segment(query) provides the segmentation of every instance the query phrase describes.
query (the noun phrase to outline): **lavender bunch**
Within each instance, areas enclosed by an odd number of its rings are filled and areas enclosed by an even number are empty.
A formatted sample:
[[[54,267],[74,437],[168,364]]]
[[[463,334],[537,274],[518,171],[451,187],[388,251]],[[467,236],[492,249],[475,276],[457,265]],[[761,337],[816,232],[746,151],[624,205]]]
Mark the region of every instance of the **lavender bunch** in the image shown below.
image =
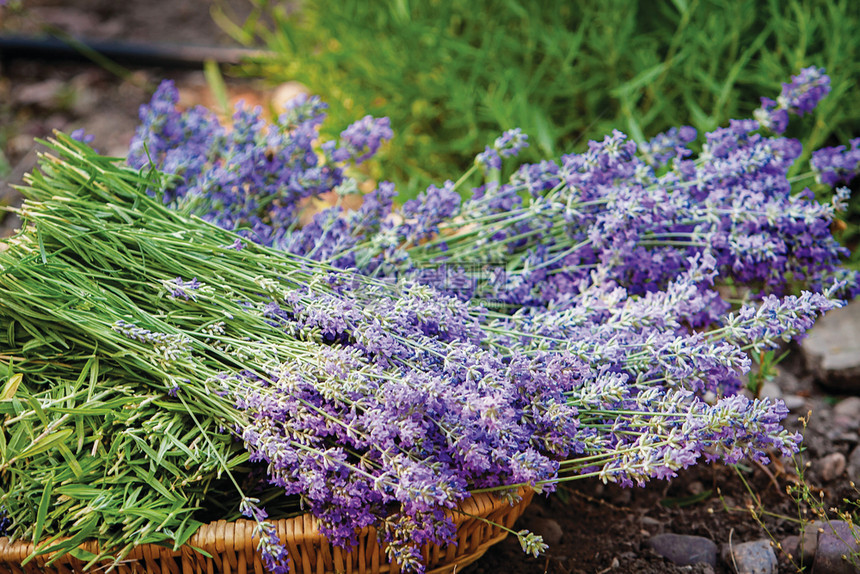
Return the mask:
[[[716,259],[720,281],[747,285],[758,295],[783,293],[802,287],[820,291],[843,279],[849,295],[857,290],[856,274],[842,270],[841,261],[847,252],[833,239],[829,229],[847,191],[837,191],[833,205],[820,205],[808,189],[793,193],[789,171],[802,153],[797,140],[766,135],[767,121],[742,119],[706,135],[701,153],[694,159],[688,146],[696,139],[693,128],[673,129],[639,148],[618,130],[600,142],[591,142],[587,152],[520,167],[505,184],[498,180],[501,155],[512,155],[526,143],[518,131],[507,134],[478,157],[473,171],[483,171],[488,180],[463,202],[458,193],[469,176],[431,188],[399,210],[388,210],[390,204],[371,198],[373,207],[360,215],[336,206],[318,215],[311,226],[296,231],[286,247],[294,253],[337,262],[373,276],[411,276],[445,290],[515,308],[524,305],[564,304],[598,267],[633,293],[659,292],[684,271],[686,259],[708,249]],[[806,114],[827,93],[828,79],[820,69],[809,68],[784,87],[779,106],[784,113]],[[813,162],[819,181],[830,184],[849,178],[858,168],[853,148],[816,151]],[[713,319],[728,305],[715,300],[714,314],[701,320]],[[380,188],[379,195],[390,196],[389,188]]]
[[[155,455],[147,502],[169,485],[181,494],[171,515],[153,513],[137,534],[120,541],[126,553],[130,544],[170,540],[171,532],[194,533],[185,516],[199,502],[199,491],[185,498],[185,487],[214,480],[214,473],[226,473],[238,484],[237,450],[266,469],[264,482],[299,500],[320,519],[322,529],[335,543],[348,547],[359,527],[375,524],[389,543],[390,558],[411,570],[421,571],[421,544],[453,542],[453,523],[443,513],[478,487],[511,489],[520,484],[552,486],[559,464],[577,441],[575,412],[564,404],[563,388],[530,383],[531,393],[520,388],[528,379],[517,362],[510,365],[481,344],[484,335],[472,306],[416,283],[392,286],[247,243],[238,251],[234,234],[166,209],[144,195],[157,182],[89,155],[84,146],[66,138],[54,145],[65,161],[46,159],[23,190],[29,201],[19,211],[30,226],[1,257],[3,285],[11,292],[0,306],[0,318],[30,326],[24,331],[74,342],[76,355],[93,356],[103,368],[134,373],[123,392],[155,404],[158,424],[143,435],[156,441],[162,409],[185,414],[170,421],[171,453],[194,452],[180,437],[193,435],[207,447],[206,471],[174,481],[175,465],[147,443],[124,455],[142,464]],[[110,412],[87,410],[88,393],[75,391],[61,400],[92,416],[102,435],[85,441],[93,453],[72,445],[76,420],[55,408],[58,397],[28,394],[51,418],[41,422],[36,411],[17,418],[54,435],[89,470],[54,492],[50,461],[59,454],[47,445],[48,457],[33,459],[34,446],[20,440],[2,453],[0,464],[17,475],[27,466],[32,484],[25,492],[0,481],[0,497],[14,515],[13,535],[72,534],[59,550],[68,550],[87,535],[114,547],[116,527],[129,521],[115,506],[131,507],[141,492],[134,486],[110,490],[113,504],[91,510],[83,527],[58,515],[33,530],[26,519],[36,511],[27,497],[39,490],[50,502],[61,495],[86,500],[90,492],[79,482],[94,473],[111,473],[115,459],[100,455],[100,444],[121,442],[112,433],[137,434],[133,420],[115,428],[101,420]],[[264,510],[240,487],[239,510],[257,521],[261,547],[271,571],[285,571],[287,554],[274,538]],[[24,362],[44,360],[26,350],[45,346],[7,341]],[[523,536],[533,549],[539,542]]]
[[[128,164],[136,168],[154,166],[164,173],[176,176],[170,183],[157,191],[165,203],[179,209],[189,209],[205,219],[265,245],[280,245],[285,235],[295,223],[303,199],[334,190],[345,182],[344,170],[350,165],[361,163],[374,154],[392,135],[387,119],[365,118],[343,130],[340,141],[328,141],[315,148],[327,106],[316,97],[301,96],[289,103],[285,111],[272,123],[265,121],[260,107],[238,106],[229,127],[223,126],[212,112],[199,105],[184,111],[178,110],[179,93],[171,81],[164,81],[156,91],[150,103],[140,108],[141,123],[130,145]]]
[[[500,179],[502,158],[514,157],[528,142],[520,130],[509,130],[477,157],[475,168],[455,182],[433,186],[395,210],[395,189],[384,181],[354,212],[338,204],[317,214],[310,223],[299,230],[296,215],[302,199],[335,186],[343,194],[357,188],[334,165],[351,157],[359,162],[391,134],[386,122],[366,118],[343,133],[340,148],[330,141],[321,145],[333,176],[320,186],[316,176],[292,178],[310,166],[261,161],[261,149],[292,149],[283,127],[307,144],[324,118],[318,100],[300,100],[292,117],[270,125],[246,111],[237,112],[236,133],[255,134],[237,138],[253,147],[224,140],[223,131],[199,109],[176,112],[174,95],[164,86],[141,114],[146,118],[132,145],[131,164],[139,167],[153,157],[158,168],[176,172],[174,162],[189,171],[185,179],[192,188],[201,168],[185,156],[199,157],[198,133],[214,134],[204,138],[211,167],[185,207],[213,222],[289,252],[376,277],[410,277],[465,298],[476,298],[514,309],[524,305],[563,305],[599,266],[632,293],[658,292],[683,272],[687,258],[708,249],[716,259],[720,281],[746,284],[756,295],[779,294],[802,287],[820,291],[843,279],[848,296],[857,289],[856,276],[840,267],[845,252],[831,236],[830,225],[847,192],[839,191],[832,206],[818,204],[809,190],[793,193],[788,173],[802,152],[796,140],[764,135],[765,128],[778,133],[790,113],[804,115],[829,92],[829,79],[820,68],[807,68],[785,85],[778,100],[766,100],[756,120],[736,121],[707,135],[697,159],[689,148],[696,135],[692,128],[671,129],[640,148],[617,131],[600,142],[590,142],[588,151],[521,167],[503,184]],[[854,147],[815,151],[812,164],[819,182],[834,184],[858,171]],[[464,202],[459,192],[473,172],[482,172],[487,180]],[[699,318],[702,323],[712,320],[729,306],[716,298],[712,310]],[[269,215],[245,217],[254,206],[263,206]],[[260,134],[279,134],[272,146],[264,146]],[[308,146],[290,157],[312,158]],[[286,177],[295,184],[286,195],[281,186]],[[184,125],[206,125],[206,130],[181,130]],[[140,151],[145,147],[158,150],[145,158]]]
[[[576,407],[580,425],[581,451],[562,463],[559,480],[574,480],[586,474],[626,485],[643,484],[652,479],[675,476],[676,471],[701,461],[720,459],[731,464],[746,455],[766,463],[771,450],[787,455],[796,450],[801,436],[779,430],[774,425],[788,413],[781,402],[750,400],[736,393],[751,364],[747,352],[773,349],[781,342],[803,335],[819,315],[842,304],[836,297],[839,285],[822,294],[806,292],[799,297],[767,297],[761,305],[746,304],[737,312],[720,317],[720,326],[705,332],[689,332],[689,317],[697,315],[710,305],[715,293],[701,288],[711,284],[715,276],[715,258],[706,256],[689,260],[689,270],[664,291],[637,296],[603,277],[597,277],[577,295],[575,304],[557,309],[524,308],[511,315],[495,314],[486,325],[492,342],[501,352],[564,361],[575,366],[578,382],[567,395],[568,404]]]
[[[718,259],[704,255],[685,262],[687,272],[663,292],[637,294],[612,279],[609,267],[584,281],[571,305],[521,310],[512,316],[497,313],[411,280],[378,280],[244,241],[231,232],[171,210],[145,193],[161,187],[156,172],[147,177],[92,154],[85,145],[63,137],[53,146],[63,160],[46,158],[23,190],[28,200],[20,213],[31,226],[0,257],[0,280],[9,293],[0,306],[0,319],[29,326],[22,331],[39,334],[39,343],[5,340],[35,371],[47,357],[64,369],[78,365],[56,345],[66,340],[77,356],[128,376],[133,384],[121,391],[156,409],[153,417],[133,417],[117,429],[102,421],[93,427],[132,436],[142,424],[147,440],[157,441],[168,424],[174,438],[193,435],[202,471],[176,481],[171,459],[158,458],[159,449],[182,456],[182,447],[135,447],[130,455],[181,494],[172,513],[140,517],[141,534],[117,539],[109,525],[131,523],[111,505],[91,511],[83,524],[52,514],[50,532],[125,544],[190,535],[194,523],[178,522],[200,498],[193,487],[225,475],[236,481],[238,510],[253,520],[268,569],[285,572],[289,558],[267,519],[277,500],[290,496],[319,518],[322,531],[336,543],[348,547],[359,527],[374,524],[389,543],[389,557],[412,571],[422,571],[420,544],[451,542],[455,532],[443,512],[478,490],[512,493],[520,485],[551,491],[559,481],[593,476],[627,485],[664,477],[701,460],[737,461],[743,455],[766,461],[772,448],[788,454],[797,448],[797,438],[780,427],[784,406],[732,396],[707,403],[701,396],[709,390],[732,389],[733,377],[748,367],[740,351],[747,345],[766,345],[806,327],[817,312],[836,304],[826,296],[768,301],[766,309],[727,315],[724,330],[690,335],[684,324],[708,306]],[[0,480],[0,498],[13,515],[12,535],[36,536],[25,518],[35,515],[33,498],[53,500],[54,461],[68,449],[88,472],[110,474],[109,457],[97,457],[104,438],[85,437],[86,450],[76,446],[75,422],[54,396],[32,394],[51,419],[43,422],[34,411],[23,417],[39,437],[39,425],[51,425],[58,446],[35,458],[25,440],[3,454],[0,463],[31,482],[25,492]],[[74,387],[90,377],[69,375],[71,394],[59,398],[75,412],[87,413],[87,390]],[[88,503],[85,473],[61,490],[80,509]],[[265,489],[262,497],[244,486],[254,475],[240,476],[242,456],[266,469],[251,485]],[[122,508],[136,506],[123,495],[135,489],[111,489]],[[414,234],[426,225],[441,225],[439,217],[416,218]],[[539,550],[540,540],[520,534],[527,549]],[[440,214],[450,203],[440,200],[435,207]],[[162,496],[155,485],[146,497]]]

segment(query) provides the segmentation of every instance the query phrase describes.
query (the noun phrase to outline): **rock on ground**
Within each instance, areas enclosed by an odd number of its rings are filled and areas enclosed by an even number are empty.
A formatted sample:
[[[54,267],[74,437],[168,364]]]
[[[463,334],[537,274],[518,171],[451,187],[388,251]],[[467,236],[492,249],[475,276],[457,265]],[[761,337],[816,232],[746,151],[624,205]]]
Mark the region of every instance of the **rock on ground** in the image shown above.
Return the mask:
[[[801,344],[801,349],[808,365],[819,381],[830,389],[851,394],[860,394],[860,298],[839,309],[832,310],[819,319],[810,331],[808,336]]]
[[[666,558],[678,565],[692,565],[703,563],[715,567],[717,563],[718,548],[712,540],[705,537],[667,533],[654,536],[649,540],[649,545],[657,554]]]
[[[735,569],[738,574],[778,574],[778,560],[769,540],[763,539],[754,541],[724,546],[723,559]]]
[[[858,541],[860,537],[860,528],[856,527],[852,529],[851,525],[843,521],[818,522],[812,523],[819,528],[818,542],[812,569],[812,574],[860,574],[860,559],[857,554],[860,549]]]

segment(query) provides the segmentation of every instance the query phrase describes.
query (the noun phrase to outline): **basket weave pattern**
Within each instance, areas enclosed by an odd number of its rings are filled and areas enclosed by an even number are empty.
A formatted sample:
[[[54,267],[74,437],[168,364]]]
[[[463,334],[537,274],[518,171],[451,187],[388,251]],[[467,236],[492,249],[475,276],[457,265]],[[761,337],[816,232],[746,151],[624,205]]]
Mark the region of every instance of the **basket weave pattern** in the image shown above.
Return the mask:
[[[255,523],[246,519],[233,522],[219,521],[202,526],[182,548],[176,550],[152,544],[136,547],[115,570],[118,574],[266,574],[252,535]],[[281,539],[286,545],[290,555],[292,572],[304,574],[395,574],[400,572],[399,565],[387,563],[384,550],[377,541],[375,528],[365,528],[359,533],[359,545],[348,552],[332,546],[318,531],[316,520],[309,513],[295,518],[274,521]],[[446,546],[428,545],[423,548],[423,555],[428,574],[450,573],[479,559],[489,547],[505,538],[507,531],[466,514],[479,516],[511,529],[533,497],[532,490],[521,490],[522,501],[512,506],[490,494],[478,494],[461,502],[459,513],[449,513],[457,526],[457,543]],[[33,544],[19,541],[11,544],[7,538],[0,537],[0,572],[19,574],[70,574],[83,572],[84,562],[66,554],[46,568],[50,555],[38,556],[22,567],[21,563],[33,550]],[[81,545],[82,550],[97,553],[95,542]],[[191,548],[197,547],[211,554],[211,559]],[[103,567],[95,566],[92,572],[102,571]]]

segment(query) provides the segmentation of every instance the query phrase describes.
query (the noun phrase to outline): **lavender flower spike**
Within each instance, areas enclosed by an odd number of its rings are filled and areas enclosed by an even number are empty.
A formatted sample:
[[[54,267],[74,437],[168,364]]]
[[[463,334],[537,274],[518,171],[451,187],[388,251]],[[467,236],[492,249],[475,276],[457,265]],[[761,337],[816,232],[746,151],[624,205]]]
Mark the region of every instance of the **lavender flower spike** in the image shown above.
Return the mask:
[[[823,68],[809,67],[804,69],[797,75],[792,77],[790,83],[784,83],[779,97],[775,100],[768,98],[761,98],[761,107],[754,112],[754,117],[759,121],[760,125],[778,134],[782,134],[786,129],[789,119],[789,112],[801,116],[812,111],[818,104],[831,90],[830,79],[824,72]]]

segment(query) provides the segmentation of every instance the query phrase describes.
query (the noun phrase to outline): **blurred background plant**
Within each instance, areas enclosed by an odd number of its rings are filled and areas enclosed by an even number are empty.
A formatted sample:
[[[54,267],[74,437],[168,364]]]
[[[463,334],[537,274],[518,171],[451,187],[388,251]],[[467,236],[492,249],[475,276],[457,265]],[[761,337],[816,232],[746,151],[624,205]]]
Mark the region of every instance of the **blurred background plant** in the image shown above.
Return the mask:
[[[364,114],[390,117],[396,140],[368,167],[373,175],[381,175],[380,165],[386,165],[384,178],[394,180],[403,198],[413,197],[426,186],[466,167],[503,130],[520,126],[533,143],[523,159],[534,161],[586,148],[587,142],[620,128],[640,143],[675,125],[692,125],[701,133],[726,124],[730,118],[750,117],[762,94],[776,93],[787,75],[809,65],[824,66],[832,78],[833,91],[802,129],[805,154],[822,145],[847,144],[850,135],[860,132],[860,109],[848,100],[860,77],[860,39],[853,28],[860,17],[860,3],[849,0],[673,0],[649,1],[613,0],[602,2],[548,0],[317,0],[297,4],[272,0],[251,0],[255,8],[247,19],[237,18],[218,3],[213,13],[220,25],[244,45],[265,45],[273,54],[246,62],[237,72],[278,82],[299,81],[330,104],[329,136],[334,136]],[[850,228],[848,240],[858,235],[856,228]]]

